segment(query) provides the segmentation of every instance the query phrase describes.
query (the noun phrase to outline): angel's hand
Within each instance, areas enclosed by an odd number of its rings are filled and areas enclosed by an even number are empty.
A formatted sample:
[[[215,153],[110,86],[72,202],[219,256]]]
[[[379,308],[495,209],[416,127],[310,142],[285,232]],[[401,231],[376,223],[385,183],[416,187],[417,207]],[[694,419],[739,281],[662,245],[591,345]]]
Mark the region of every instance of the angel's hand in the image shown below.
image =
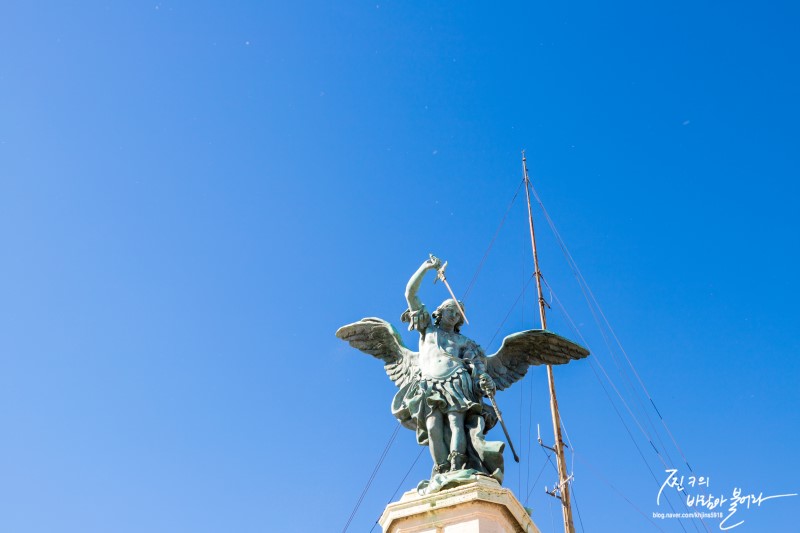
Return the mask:
[[[430,258],[422,264],[429,269],[433,269],[438,270],[442,267],[442,263],[440,259],[430,254]]]
[[[479,377],[479,385],[485,396],[489,397],[494,395],[496,391],[496,386],[491,376],[485,373]]]

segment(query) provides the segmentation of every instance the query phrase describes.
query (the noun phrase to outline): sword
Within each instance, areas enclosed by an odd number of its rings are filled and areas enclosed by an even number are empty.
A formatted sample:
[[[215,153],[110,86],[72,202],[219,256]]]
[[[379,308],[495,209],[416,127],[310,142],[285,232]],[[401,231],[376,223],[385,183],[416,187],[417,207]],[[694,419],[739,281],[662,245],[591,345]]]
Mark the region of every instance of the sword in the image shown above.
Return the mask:
[[[494,409],[505,435],[513,455],[515,461],[518,463],[521,461],[517,455],[505,424],[502,417],[501,413],[498,407],[494,398],[494,394],[488,396]]]
[[[447,264],[446,260],[438,270],[437,268],[437,279],[434,280],[434,283],[439,280],[443,282],[449,292],[466,324],[469,324],[468,320],[461,304],[456,297],[447,280],[445,276],[445,271]],[[429,254],[431,262],[437,261],[437,258],[433,254]]]
[[[469,323],[462,307],[452,290],[446,279],[445,270],[448,262],[444,262],[437,270],[437,280],[433,280],[435,284],[438,279],[442,281],[446,287],[455,303],[461,315],[464,319],[465,323],[469,324]],[[508,431],[496,402],[494,398],[494,394],[488,396],[503,430],[515,461],[519,464],[520,460],[515,450]],[[429,254],[432,263],[439,261],[433,254]]]

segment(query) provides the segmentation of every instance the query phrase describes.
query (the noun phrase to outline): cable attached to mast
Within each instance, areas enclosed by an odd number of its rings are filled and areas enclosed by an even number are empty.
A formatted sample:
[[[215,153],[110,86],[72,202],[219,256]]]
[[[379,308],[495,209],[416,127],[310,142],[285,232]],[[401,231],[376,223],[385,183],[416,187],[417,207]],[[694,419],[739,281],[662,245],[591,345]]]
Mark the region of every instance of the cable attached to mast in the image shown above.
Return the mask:
[[[557,458],[557,467],[559,478],[559,488],[564,528],[565,533],[575,533],[569,489],[569,483],[571,478],[568,474],[564,454],[564,445],[561,435],[560,418],[555,388],[553,370],[551,365],[546,365],[547,373],[553,429],[555,442],[553,447]],[[536,280],[541,325],[541,329],[547,329],[546,320],[545,301],[542,288],[542,274],[539,266],[532,211],[531,196],[532,187],[528,173],[526,158],[523,149],[522,154],[522,163],[526,194],[529,225],[534,265],[534,276]]]

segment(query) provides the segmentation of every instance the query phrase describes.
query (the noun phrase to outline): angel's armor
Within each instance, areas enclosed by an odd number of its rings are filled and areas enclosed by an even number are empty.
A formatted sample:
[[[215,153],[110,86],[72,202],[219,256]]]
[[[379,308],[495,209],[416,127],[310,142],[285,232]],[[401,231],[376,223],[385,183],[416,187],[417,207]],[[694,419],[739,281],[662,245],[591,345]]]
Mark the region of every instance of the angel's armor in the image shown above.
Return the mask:
[[[496,416],[491,407],[482,403],[478,378],[484,371],[481,348],[473,341],[458,333],[442,330],[433,324],[430,316],[424,308],[414,311],[406,311],[402,320],[410,322],[410,328],[420,332],[418,379],[411,381],[396,394],[392,404],[392,412],[404,426],[416,431],[418,444],[429,445],[429,437],[426,421],[436,410],[445,415],[455,412],[464,414],[464,427],[467,438],[466,467],[495,477],[502,482],[503,472],[503,441],[484,441],[484,434],[496,424]],[[451,430],[446,423],[444,429],[444,441],[449,443]]]
[[[421,389],[429,390],[428,403],[432,410],[437,409],[444,413],[474,411],[480,415],[480,397],[473,384],[473,379],[483,373],[482,363],[477,360],[477,353],[472,341],[457,333],[451,333],[429,325],[426,334],[419,339],[419,360],[421,379]],[[434,390],[437,395],[433,395]]]

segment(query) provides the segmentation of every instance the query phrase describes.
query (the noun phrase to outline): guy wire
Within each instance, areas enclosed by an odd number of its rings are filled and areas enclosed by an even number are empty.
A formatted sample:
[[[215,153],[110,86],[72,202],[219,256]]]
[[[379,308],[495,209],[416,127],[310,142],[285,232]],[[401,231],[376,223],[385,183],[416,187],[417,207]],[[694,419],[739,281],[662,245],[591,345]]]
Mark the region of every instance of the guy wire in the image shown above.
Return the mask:
[[[342,533],[346,532],[358,510],[376,475],[386,456],[398,433],[401,426],[398,422],[373,470],[371,475],[366,484],[347,521],[342,531]]]

